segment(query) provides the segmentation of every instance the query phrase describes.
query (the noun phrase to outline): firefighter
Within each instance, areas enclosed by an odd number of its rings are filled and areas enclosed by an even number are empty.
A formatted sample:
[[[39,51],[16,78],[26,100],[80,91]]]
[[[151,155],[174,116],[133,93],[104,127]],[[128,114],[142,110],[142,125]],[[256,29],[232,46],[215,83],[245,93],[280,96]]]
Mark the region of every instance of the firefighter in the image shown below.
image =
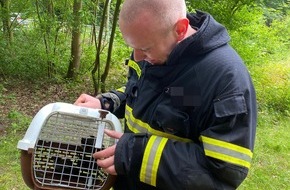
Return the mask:
[[[254,148],[257,115],[255,90],[248,72],[242,60],[235,50],[229,44],[230,38],[225,27],[220,24],[209,14],[199,11],[187,15],[185,0],[125,0],[119,15],[119,24],[121,32],[125,41],[133,50],[131,57],[126,61],[129,68],[128,81],[124,87],[101,94],[96,97],[82,94],[74,104],[89,107],[107,109],[119,117],[125,117],[125,128],[123,133],[106,130],[106,134],[117,139],[117,144],[104,150],[94,153],[97,164],[110,174],[118,176],[114,186],[114,190],[126,190],[159,189],[169,190],[188,189],[236,189],[246,177],[250,167]]]

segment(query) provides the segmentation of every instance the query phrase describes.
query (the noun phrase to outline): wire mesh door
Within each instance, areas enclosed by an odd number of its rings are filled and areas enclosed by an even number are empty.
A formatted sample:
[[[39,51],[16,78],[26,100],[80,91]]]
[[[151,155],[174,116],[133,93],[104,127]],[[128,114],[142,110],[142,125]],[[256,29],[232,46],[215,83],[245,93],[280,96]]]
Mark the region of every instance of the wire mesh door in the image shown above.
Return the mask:
[[[38,187],[43,187],[47,186],[52,187],[58,187],[72,189],[102,189],[108,181],[108,174],[98,167],[95,160],[92,156],[94,152],[108,147],[116,143],[115,139],[111,138],[104,134],[104,129],[114,130],[114,126],[112,122],[101,119],[82,117],[76,117],[76,116],[63,113],[54,113],[45,121],[35,145],[32,162],[32,165],[34,180]]]

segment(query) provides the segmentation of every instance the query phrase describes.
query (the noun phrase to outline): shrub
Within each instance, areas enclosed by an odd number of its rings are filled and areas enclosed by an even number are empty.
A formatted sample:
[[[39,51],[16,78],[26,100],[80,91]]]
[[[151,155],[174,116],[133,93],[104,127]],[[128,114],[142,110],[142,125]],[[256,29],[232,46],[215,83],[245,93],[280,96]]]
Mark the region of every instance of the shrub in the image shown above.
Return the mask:
[[[238,26],[235,30],[231,30],[230,33],[232,39],[231,43],[233,46],[239,53],[244,60],[247,65],[256,64],[263,64],[267,60],[274,60],[277,58],[281,59],[281,52],[287,52],[286,50],[287,48],[280,37],[278,30],[272,26],[268,27],[265,23],[265,18],[263,15],[263,11],[259,8],[245,8],[236,14],[237,19],[234,19]]]

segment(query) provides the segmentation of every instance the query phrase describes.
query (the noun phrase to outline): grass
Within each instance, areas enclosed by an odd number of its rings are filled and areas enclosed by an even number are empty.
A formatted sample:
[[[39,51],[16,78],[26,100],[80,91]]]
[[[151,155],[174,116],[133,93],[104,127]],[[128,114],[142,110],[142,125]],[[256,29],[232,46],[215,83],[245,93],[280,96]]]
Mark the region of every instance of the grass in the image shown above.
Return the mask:
[[[290,132],[288,128],[290,122],[290,118],[286,116],[280,116],[275,113],[270,113],[260,112],[259,115],[255,148],[253,159],[253,163],[248,176],[244,183],[239,187],[239,190],[258,189],[280,190],[289,188],[290,180],[290,147],[289,140]]]
[[[7,131],[7,134],[3,136],[0,136],[0,189],[7,190],[23,190],[28,189],[24,183],[22,179],[20,164],[20,151],[16,148],[19,140],[22,139],[31,119],[27,116],[23,115],[16,111],[11,111],[8,116],[12,123],[10,127]]]

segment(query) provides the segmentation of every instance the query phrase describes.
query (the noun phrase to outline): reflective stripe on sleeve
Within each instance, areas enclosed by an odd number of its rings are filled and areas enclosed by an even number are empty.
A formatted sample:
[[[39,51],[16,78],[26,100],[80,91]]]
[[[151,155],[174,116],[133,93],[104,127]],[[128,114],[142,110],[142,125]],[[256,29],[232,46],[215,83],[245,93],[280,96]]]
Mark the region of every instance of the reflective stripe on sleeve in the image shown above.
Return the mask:
[[[150,134],[168,138],[171,139],[184,142],[193,142],[191,141],[193,140],[180,137],[154,129],[150,127],[150,125],[134,117],[133,113],[132,112],[132,108],[127,105],[126,106],[125,113],[126,123],[128,127],[132,132],[137,133],[148,133]]]
[[[205,153],[206,157],[207,156],[227,162],[241,166],[248,168],[250,168],[250,164],[252,159],[253,154],[251,150],[234,144],[219,140],[203,136],[201,136],[201,140],[203,144]]]
[[[128,62],[128,66],[135,70],[136,74],[137,73],[139,79],[141,75],[141,69],[138,64],[134,61],[130,59]]]
[[[122,87],[121,87],[115,90],[122,93],[126,92],[125,91],[126,87],[124,86]]]
[[[140,174],[140,181],[144,182],[145,183],[156,187],[156,183],[157,173],[162,153],[168,139],[166,138],[155,136],[151,136],[146,146],[143,158],[142,163]]]

